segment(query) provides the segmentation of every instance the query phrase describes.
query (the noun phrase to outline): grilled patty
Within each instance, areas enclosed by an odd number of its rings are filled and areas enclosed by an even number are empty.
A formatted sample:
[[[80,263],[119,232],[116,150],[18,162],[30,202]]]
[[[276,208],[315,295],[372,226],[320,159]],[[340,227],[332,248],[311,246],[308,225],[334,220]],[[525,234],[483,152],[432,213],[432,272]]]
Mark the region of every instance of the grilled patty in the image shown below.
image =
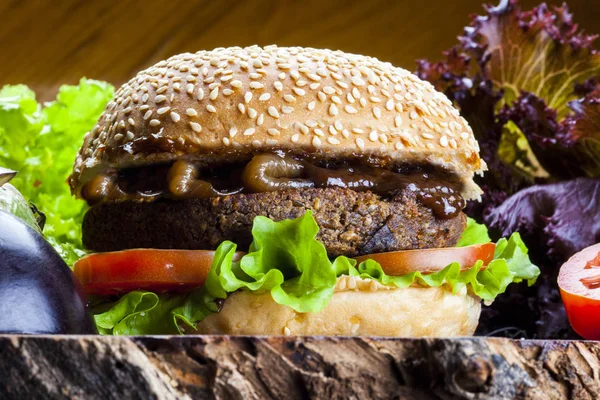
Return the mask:
[[[330,256],[346,255],[351,256],[398,250],[455,246],[466,225],[466,216],[462,213],[451,219],[437,219],[430,210],[421,205],[412,191],[406,190],[385,198],[370,192],[361,192],[338,188],[327,188],[244,194],[201,199],[171,200],[166,199],[144,203],[129,201],[114,203],[104,203],[93,207],[86,213],[83,224],[83,242],[88,249],[101,252],[137,248],[188,249],[215,249],[223,240],[230,240],[238,244],[238,250],[247,250],[251,241],[251,229],[254,216],[263,215],[277,221],[301,216],[308,210],[312,210],[320,229],[317,237],[325,246]]]

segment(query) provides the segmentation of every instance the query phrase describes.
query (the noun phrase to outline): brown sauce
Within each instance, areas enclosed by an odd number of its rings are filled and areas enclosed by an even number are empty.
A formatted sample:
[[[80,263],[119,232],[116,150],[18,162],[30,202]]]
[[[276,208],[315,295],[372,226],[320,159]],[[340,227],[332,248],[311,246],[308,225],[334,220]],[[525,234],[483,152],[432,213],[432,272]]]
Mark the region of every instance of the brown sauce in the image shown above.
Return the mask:
[[[248,193],[307,188],[345,188],[357,191],[369,191],[385,196],[401,190],[409,190],[415,193],[422,205],[430,209],[439,219],[448,219],[456,217],[466,205],[459,192],[460,184],[456,179],[433,172],[416,171],[396,172],[381,168],[347,164],[319,166],[312,162],[297,159],[287,156],[269,153],[257,155],[248,163],[210,168],[199,168],[192,163],[184,160],[179,160],[174,163],[131,169],[98,176],[84,187],[82,195],[91,204],[107,201],[129,200],[150,201],[160,197],[168,197],[177,199],[214,197],[244,192]]]

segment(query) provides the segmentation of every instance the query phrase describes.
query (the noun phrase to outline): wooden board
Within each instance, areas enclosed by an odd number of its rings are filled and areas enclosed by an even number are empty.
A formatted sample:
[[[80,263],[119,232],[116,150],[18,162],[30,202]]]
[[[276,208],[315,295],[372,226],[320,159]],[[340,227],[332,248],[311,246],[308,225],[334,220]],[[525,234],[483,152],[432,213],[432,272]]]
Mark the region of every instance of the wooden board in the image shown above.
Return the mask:
[[[259,44],[295,45],[330,48],[374,56],[411,70],[415,68],[415,58],[438,59],[442,51],[456,43],[456,37],[470,20],[468,15],[482,12],[482,2],[495,3],[499,0],[428,0],[424,1],[404,0],[288,0],[220,1],[160,0],[85,0],[36,1],[0,0],[0,86],[9,83],[24,83],[31,86],[42,100],[54,99],[58,86],[65,83],[74,84],[83,76],[109,81],[117,86],[136,74],[139,70],[173,54],[223,46]],[[600,0],[568,0],[576,21],[591,33],[600,33]],[[541,0],[521,0],[524,9],[530,9]],[[560,4],[563,0],[548,0],[552,4]]]
[[[435,399],[595,399],[600,398],[600,347],[596,342],[576,341],[548,341],[512,340],[497,338],[415,339],[306,337],[175,336],[171,337],[32,336],[0,336],[0,399],[148,399],[152,398],[169,399],[205,398],[228,399],[340,399],[344,398],[371,399],[404,398]]]

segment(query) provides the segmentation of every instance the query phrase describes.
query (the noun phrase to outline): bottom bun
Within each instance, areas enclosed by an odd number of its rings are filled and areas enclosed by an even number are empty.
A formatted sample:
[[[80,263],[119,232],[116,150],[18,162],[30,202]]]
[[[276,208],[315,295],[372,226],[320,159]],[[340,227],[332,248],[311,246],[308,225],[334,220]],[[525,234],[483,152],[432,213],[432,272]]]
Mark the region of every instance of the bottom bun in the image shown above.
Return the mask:
[[[234,293],[227,298],[221,311],[210,316],[198,324],[199,333],[214,334],[271,335],[392,336],[396,337],[451,336],[464,336],[473,334],[477,326],[481,309],[481,302],[479,298],[465,292],[454,294],[445,287],[429,287],[413,286],[402,289],[395,287],[382,285],[375,281],[343,276],[338,279],[335,293],[322,311],[314,313],[300,313],[287,306],[276,303],[269,293],[256,294],[243,290]]]

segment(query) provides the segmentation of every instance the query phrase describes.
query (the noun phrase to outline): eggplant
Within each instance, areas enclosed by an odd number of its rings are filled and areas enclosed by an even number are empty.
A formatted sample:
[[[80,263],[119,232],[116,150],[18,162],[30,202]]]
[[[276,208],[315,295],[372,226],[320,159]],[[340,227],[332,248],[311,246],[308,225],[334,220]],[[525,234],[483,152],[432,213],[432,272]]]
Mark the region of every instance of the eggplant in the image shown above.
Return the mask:
[[[85,296],[71,270],[41,234],[11,214],[0,210],[0,333],[49,334],[93,334],[97,332],[92,316],[86,308]]]

